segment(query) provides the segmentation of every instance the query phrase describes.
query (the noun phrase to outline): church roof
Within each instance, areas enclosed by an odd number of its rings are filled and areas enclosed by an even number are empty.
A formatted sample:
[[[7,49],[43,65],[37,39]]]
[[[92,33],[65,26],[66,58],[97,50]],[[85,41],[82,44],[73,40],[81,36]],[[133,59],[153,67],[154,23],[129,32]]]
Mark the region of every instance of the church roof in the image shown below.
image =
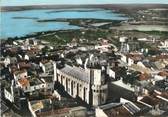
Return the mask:
[[[88,73],[85,69],[73,66],[65,65],[65,67],[60,70],[62,72],[68,75],[83,81],[88,82],[89,82],[89,71]]]

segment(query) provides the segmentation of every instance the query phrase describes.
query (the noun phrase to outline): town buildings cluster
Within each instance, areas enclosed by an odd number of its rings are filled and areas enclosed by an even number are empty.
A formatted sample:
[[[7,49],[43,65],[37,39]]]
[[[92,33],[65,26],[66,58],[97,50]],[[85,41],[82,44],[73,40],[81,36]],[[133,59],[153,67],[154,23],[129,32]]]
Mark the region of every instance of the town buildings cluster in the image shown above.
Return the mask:
[[[64,116],[71,117],[77,117],[94,116],[98,117],[137,116],[141,115],[152,116],[152,115],[163,116],[168,114],[168,40],[161,40],[153,38],[152,39],[144,38],[131,39],[128,37],[118,37],[121,46],[117,47],[107,39],[101,39],[95,40],[95,44],[89,45],[80,44],[78,39],[73,39],[72,42],[65,45],[60,49],[52,46],[47,42],[33,38],[27,38],[25,41],[20,39],[11,41],[7,40],[1,43],[1,58],[0,63],[1,67],[1,100],[2,106],[1,108],[2,116],[6,116],[14,110],[17,114],[37,117],[48,116],[60,117]],[[145,48],[141,48],[140,42],[144,42],[150,45],[154,45],[157,49],[151,50],[147,47]],[[111,90],[110,86],[115,86],[116,89]]]

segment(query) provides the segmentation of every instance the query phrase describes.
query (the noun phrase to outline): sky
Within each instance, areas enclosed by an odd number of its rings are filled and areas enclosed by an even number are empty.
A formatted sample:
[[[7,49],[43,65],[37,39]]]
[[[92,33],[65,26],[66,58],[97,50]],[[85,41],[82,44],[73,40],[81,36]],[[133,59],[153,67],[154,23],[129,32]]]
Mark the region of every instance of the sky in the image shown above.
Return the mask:
[[[0,0],[1,4],[1,6],[17,6],[32,5],[36,5],[41,4],[39,5],[43,4],[42,5],[48,4],[46,5],[51,4],[113,4],[128,3],[157,3],[168,4],[168,0]]]

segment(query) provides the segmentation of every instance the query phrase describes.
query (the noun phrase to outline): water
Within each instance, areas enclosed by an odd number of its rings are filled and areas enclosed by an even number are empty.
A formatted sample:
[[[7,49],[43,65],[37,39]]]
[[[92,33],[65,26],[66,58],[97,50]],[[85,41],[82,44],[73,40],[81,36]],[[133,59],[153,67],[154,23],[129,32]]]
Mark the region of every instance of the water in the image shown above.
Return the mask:
[[[73,29],[77,29],[82,28],[74,25],[69,25],[69,23],[67,22],[37,22],[37,20],[55,19],[58,18],[71,18],[69,19],[78,18],[87,18],[100,19],[121,20],[125,20],[128,18],[121,16],[123,15],[115,13],[110,10],[96,9],[68,9],[70,10],[64,9],[60,9],[62,10],[30,10],[22,11],[2,12],[1,15],[1,38],[5,38],[18,36],[18,37],[22,36],[36,32],[46,31],[55,30],[62,30]]]

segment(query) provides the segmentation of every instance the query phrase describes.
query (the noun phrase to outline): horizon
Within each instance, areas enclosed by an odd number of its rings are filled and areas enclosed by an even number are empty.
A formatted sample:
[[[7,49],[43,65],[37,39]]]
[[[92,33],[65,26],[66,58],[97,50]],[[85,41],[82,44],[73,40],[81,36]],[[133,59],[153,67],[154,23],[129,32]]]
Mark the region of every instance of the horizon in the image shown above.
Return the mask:
[[[21,0],[2,0],[0,2],[2,7],[3,6],[24,6],[41,5],[92,5],[96,4],[94,5],[101,4],[168,4],[168,0],[159,0],[161,1],[155,0],[141,0],[141,3],[139,0],[138,2],[134,0],[120,0],[116,1],[106,0],[79,0],[57,0],[59,1],[51,0],[25,0],[19,1]],[[68,2],[70,3],[67,3]]]

